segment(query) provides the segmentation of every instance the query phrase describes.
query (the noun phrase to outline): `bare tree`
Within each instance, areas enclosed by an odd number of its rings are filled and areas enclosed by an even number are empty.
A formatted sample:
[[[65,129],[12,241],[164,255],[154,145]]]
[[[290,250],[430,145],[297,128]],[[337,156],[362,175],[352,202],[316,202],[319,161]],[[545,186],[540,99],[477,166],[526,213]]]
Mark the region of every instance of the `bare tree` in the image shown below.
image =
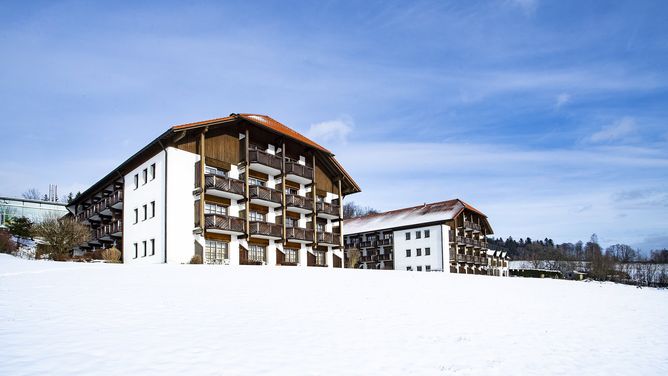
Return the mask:
[[[41,194],[38,190],[34,188],[30,188],[30,189],[26,191],[22,194],[23,198],[33,200],[40,200],[41,198]]]
[[[344,219],[346,219],[363,216],[370,214],[375,214],[379,212],[375,209],[370,207],[363,207],[358,205],[353,202],[349,202],[344,204],[343,211]]]
[[[49,217],[40,223],[34,226],[34,236],[40,238],[46,242],[50,258],[56,260],[66,260],[69,256],[69,252],[76,246],[89,240],[91,235],[88,227],[78,222],[72,218],[66,218],[60,219],[56,217]]]
[[[347,255],[348,268],[355,268],[361,256],[361,254],[360,250],[356,248],[353,248],[346,251]]]

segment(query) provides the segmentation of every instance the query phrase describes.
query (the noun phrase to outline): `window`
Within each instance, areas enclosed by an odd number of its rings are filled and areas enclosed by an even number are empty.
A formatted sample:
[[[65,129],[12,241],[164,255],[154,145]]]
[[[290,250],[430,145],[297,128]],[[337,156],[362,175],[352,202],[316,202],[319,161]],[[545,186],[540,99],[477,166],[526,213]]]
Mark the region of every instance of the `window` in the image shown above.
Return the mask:
[[[215,168],[216,167],[205,166],[205,174],[208,174],[220,176],[224,177],[227,176],[227,172],[221,169]]]
[[[317,195],[316,198],[316,202],[319,203],[324,203],[325,201],[325,197],[323,196]]]
[[[227,215],[227,207],[220,205],[217,204],[205,203],[205,214],[210,214]],[[252,214],[254,212],[251,212],[251,216]]]
[[[425,271],[427,272],[431,271],[431,267],[430,265],[426,265],[425,267]]]
[[[407,266],[406,269],[408,271],[412,271],[412,267],[411,266]]]
[[[411,251],[412,250],[408,249],[406,251],[406,257],[411,257]]]
[[[147,241],[143,241],[142,244],[143,242],[143,256],[141,257],[146,257],[147,255]]]
[[[148,174],[147,169],[144,169],[142,172],[142,180],[143,184],[146,184],[148,180]]]
[[[416,256],[420,256],[422,255],[422,251],[421,248],[417,248],[416,251]]]
[[[405,234],[406,240],[410,240],[411,239],[410,232],[406,232]]]
[[[135,208],[134,211],[134,221],[135,225],[137,222],[138,224],[139,216],[138,208]]]
[[[285,255],[284,262],[287,263],[298,263],[298,251],[299,250],[286,248],[285,251]]]
[[[298,227],[298,220],[295,219],[290,217],[286,217],[286,227]]]
[[[155,217],[155,201],[153,201],[150,203],[151,209],[151,218]]]
[[[417,271],[422,271],[422,266],[417,266]]]
[[[248,261],[259,262],[264,262],[265,260],[265,247],[257,245],[252,245],[252,243],[249,247],[248,257]]]
[[[257,212],[258,211],[251,211],[250,214],[250,221],[259,221],[264,222],[265,220],[265,214]]]
[[[149,170],[149,174],[150,180],[153,180],[155,177],[156,166],[154,162],[152,165],[151,163]]]
[[[421,231],[416,231],[416,235],[415,237],[416,239],[420,239],[421,237]]]
[[[134,257],[132,258],[136,259],[138,256],[138,243],[134,243]]]
[[[326,264],[326,252],[324,251],[316,251],[314,252],[316,257],[315,264],[321,266],[327,265]]]
[[[148,215],[148,211],[146,203],[144,206],[143,204],[143,220],[146,220]]]
[[[139,176],[140,175],[136,174],[134,176],[134,189],[137,189],[139,186]]]
[[[425,238],[429,238],[430,236],[430,230],[424,230],[424,236]]]
[[[425,249],[425,255],[428,256],[430,255],[430,248],[428,247],[426,248]]]
[[[326,232],[325,226],[327,225],[323,224],[325,223],[319,222],[317,224],[317,231],[320,232]]]
[[[266,182],[262,180],[252,177],[249,178],[249,183],[250,185],[265,186],[266,184]]]
[[[150,240],[151,244],[151,251],[150,255],[153,256],[155,255],[155,239],[152,239]]]
[[[391,233],[387,233],[385,234],[384,235],[384,239],[390,239],[392,238],[392,234]]]
[[[286,187],[286,194],[294,195],[298,195],[298,190],[294,188],[290,187]]]
[[[205,240],[205,264],[221,264],[228,259],[228,243],[222,241],[210,240]]]

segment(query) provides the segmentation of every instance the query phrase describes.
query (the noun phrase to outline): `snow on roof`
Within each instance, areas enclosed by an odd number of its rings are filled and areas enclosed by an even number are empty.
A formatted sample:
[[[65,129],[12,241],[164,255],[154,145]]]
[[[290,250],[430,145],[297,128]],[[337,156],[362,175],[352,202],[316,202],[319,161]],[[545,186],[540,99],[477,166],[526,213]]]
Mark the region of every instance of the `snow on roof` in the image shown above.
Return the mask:
[[[344,221],[344,235],[376,231],[395,228],[404,227],[436,222],[444,222],[452,219],[462,210],[469,205],[458,199],[451,200],[433,203],[407,208],[353,218]]]

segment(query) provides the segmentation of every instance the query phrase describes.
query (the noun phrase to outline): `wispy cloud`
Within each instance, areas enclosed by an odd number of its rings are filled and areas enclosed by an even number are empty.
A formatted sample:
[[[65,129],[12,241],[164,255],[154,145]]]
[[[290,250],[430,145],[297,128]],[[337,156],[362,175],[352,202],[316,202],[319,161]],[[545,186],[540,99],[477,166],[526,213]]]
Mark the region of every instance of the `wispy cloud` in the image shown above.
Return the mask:
[[[620,119],[612,124],[604,127],[600,130],[591,135],[590,140],[595,143],[601,143],[621,140],[634,133],[636,129],[636,123],[634,118],[630,117],[625,117]]]
[[[557,95],[555,104],[557,109],[559,109],[571,101],[571,95],[567,93],[562,93],[558,95]]]
[[[312,124],[306,132],[307,136],[320,142],[329,143],[346,143],[348,136],[353,129],[352,119],[336,119]]]
[[[538,6],[538,0],[507,0],[507,3],[519,8],[527,15],[533,15],[535,12]]]

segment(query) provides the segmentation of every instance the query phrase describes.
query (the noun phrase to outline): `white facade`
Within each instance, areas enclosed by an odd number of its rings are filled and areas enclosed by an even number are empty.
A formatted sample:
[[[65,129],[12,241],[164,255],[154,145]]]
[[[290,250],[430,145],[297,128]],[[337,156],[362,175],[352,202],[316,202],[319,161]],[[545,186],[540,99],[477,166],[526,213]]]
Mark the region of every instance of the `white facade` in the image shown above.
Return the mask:
[[[164,245],[165,223],[164,207],[165,199],[165,151],[161,151],[124,176],[123,245],[123,263],[165,263]]]
[[[394,268],[397,270],[430,271],[441,271],[448,267],[448,234],[449,226],[445,225],[431,225],[433,226],[417,227],[393,231],[395,261]]]
[[[197,238],[193,233],[193,226],[195,218],[194,206],[195,200],[193,193],[195,177],[195,163],[200,160],[199,155],[181,150],[177,148],[170,147],[166,148],[167,156],[167,198],[166,202],[167,214],[166,226],[167,230],[167,243],[166,256],[166,263],[188,263],[192,258]],[[203,247],[203,239],[198,240]]]

